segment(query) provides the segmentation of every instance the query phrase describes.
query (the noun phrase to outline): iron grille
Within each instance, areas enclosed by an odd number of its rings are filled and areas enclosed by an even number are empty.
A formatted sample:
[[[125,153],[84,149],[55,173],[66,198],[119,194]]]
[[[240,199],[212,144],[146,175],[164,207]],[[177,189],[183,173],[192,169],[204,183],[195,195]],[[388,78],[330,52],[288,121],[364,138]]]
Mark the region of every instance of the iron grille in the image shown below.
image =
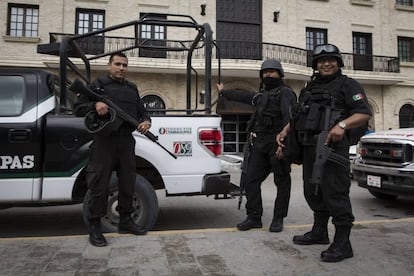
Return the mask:
[[[360,147],[363,152],[362,159],[368,164],[378,164],[392,166],[405,166],[409,162],[413,161],[413,152],[412,145],[408,144],[396,143],[383,143],[367,142],[363,142]],[[402,154],[395,154],[400,153]]]

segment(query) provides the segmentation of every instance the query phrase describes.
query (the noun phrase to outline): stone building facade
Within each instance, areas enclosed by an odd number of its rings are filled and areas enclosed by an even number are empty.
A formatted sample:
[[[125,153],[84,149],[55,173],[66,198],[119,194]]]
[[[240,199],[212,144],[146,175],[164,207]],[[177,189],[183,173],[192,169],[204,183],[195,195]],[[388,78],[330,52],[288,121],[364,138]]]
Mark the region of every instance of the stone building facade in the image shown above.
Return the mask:
[[[268,58],[278,58],[284,66],[286,82],[298,93],[312,73],[309,63],[309,52],[315,45],[325,42],[336,44],[343,53],[345,65],[343,72],[362,83],[374,115],[370,123],[377,130],[414,126],[414,8],[412,0],[222,0],[215,1],[187,0],[170,1],[166,0],[151,1],[145,0],[126,1],[104,0],[6,0],[0,2],[0,67],[30,67],[47,69],[57,72],[59,58],[36,53],[37,44],[48,43],[64,34],[78,34],[138,19],[145,13],[151,13],[162,18],[174,14],[190,15],[198,23],[209,22],[221,54],[221,81],[229,88],[236,88],[248,91],[257,90],[259,86],[258,72],[262,61]],[[163,55],[155,57],[131,52],[129,59],[129,79],[137,83],[141,94],[147,101],[148,107],[185,108],[185,57],[178,55]],[[221,105],[215,111],[222,114],[225,137],[225,152],[239,152],[245,140],[245,124],[251,110],[243,107],[231,108]],[[163,40],[175,37],[192,39],[189,33],[156,28],[140,29],[140,37]],[[106,71],[107,60],[95,60],[92,64],[94,77]],[[216,53],[213,62],[212,88],[218,80]],[[109,48],[111,39],[107,39],[101,46]],[[117,33],[118,38],[128,34]],[[218,95],[214,91],[213,99]]]

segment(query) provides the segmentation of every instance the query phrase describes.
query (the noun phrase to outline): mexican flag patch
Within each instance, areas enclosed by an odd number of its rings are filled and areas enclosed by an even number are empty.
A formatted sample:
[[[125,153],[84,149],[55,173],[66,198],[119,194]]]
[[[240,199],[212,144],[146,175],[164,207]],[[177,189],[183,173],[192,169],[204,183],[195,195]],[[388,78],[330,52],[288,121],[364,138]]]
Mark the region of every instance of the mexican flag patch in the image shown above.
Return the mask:
[[[360,94],[353,95],[352,97],[354,101],[357,101],[362,99],[365,97],[361,94],[363,93],[358,93]]]

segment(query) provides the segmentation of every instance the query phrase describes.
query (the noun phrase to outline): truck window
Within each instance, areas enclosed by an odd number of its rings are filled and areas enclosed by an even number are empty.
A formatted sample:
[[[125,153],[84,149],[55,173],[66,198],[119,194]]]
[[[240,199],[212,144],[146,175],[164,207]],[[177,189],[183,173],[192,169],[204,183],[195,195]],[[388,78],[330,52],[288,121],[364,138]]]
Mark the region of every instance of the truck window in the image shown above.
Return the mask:
[[[68,92],[67,96],[66,97],[66,103],[64,106],[60,106],[61,96],[61,92],[59,80],[56,76],[52,75],[48,75],[48,88],[50,92],[50,93],[54,95],[56,99],[56,104],[54,112],[57,114],[60,112],[60,108],[64,108],[65,112],[72,111],[74,103],[77,101],[77,95],[71,92]],[[66,90],[69,91],[68,89]]]
[[[0,116],[17,116],[21,114],[23,109],[23,101],[25,94],[25,82],[23,76],[0,76]]]

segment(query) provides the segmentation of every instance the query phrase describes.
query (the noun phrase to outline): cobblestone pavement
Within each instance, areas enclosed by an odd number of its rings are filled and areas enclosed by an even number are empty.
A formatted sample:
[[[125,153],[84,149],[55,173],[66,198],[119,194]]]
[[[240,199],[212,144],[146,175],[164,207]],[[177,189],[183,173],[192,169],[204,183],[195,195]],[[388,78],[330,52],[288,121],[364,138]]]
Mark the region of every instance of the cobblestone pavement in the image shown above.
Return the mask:
[[[310,229],[311,225],[299,225],[287,224],[282,233],[269,233],[266,228],[239,233],[235,228],[171,231],[151,231],[145,236],[106,234],[109,246],[101,248],[90,246],[87,235],[39,238],[0,238],[0,275],[171,275],[184,276],[189,275],[414,275],[414,266],[412,260],[414,253],[414,218],[391,220],[357,221],[352,229],[351,239],[354,250],[354,257],[338,263],[325,263],[320,261],[320,253],[327,245],[300,246],[292,243],[292,235],[301,234]],[[330,225],[330,234],[333,235],[333,229]]]

